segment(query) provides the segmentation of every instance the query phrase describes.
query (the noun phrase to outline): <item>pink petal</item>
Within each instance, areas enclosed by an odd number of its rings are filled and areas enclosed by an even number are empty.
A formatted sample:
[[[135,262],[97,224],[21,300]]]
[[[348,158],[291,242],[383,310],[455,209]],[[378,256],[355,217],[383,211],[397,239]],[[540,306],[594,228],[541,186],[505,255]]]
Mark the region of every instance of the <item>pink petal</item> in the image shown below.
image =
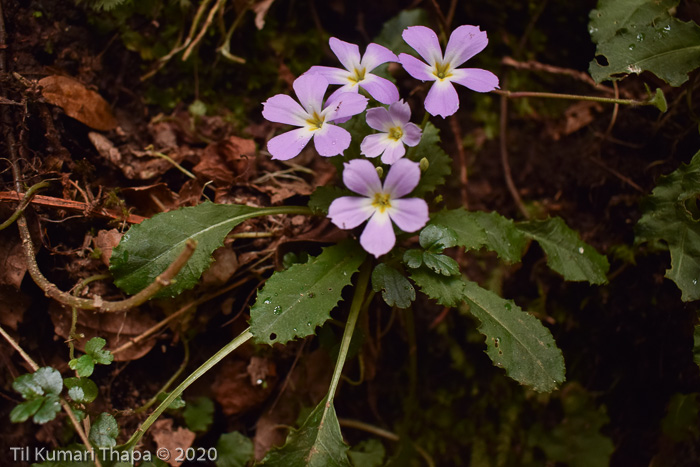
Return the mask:
[[[263,105],[263,109],[262,114],[264,118],[270,121],[297,126],[304,126],[308,117],[307,112],[290,96],[282,94],[278,94],[268,99]]]
[[[346,187],[354,192],[365,196],[369,198],[373,198],[375,194],[381,192],[382,188],[379,177],[373,164],[365,159],[354,159],[344,164],[343,181]]]
[[[410,119],[411,114],[411,110],[409,105],[405,101],[401,100],[402,101],[397,101],[391,104],[388,111],[395,125],[402,125],[408,123]]]
[[[379,65],[388,62],[398,62],[398,56],[385,47],[375,43],[370,43],[367,48],[363,57],[362,58],[360,63],[361,67],[365,67],[367,72],[371,71]]]
[[[451,67],[456,68],[481,51],[488,45],[487,33],[480,30],[478,26],[463,25],[453,31],[448,42],[445,52],[445,62],[449,63]]]
[[[362,155],[369,157],[376,157],[382,154],[386,149],[390,143],[386,133],[375,134],[367,135],[363,140],[360,147]]]
[[[356,227],[366,220],[374,213],[375,209],[371,206],[372,200],[364,197],[358,197],[347,196],[336,198],[329,207],[328,216],[331,221],[337,226],[342,229],[351,229]]]
[[[367,73],[364,78],[358,84],[370,94],[377,101],[384,104],[389,104],[399,100],[399,93],[395,84],[386,79],[370,73]]]
[[[347,130],[332,124],[325,123],[320,130],[314,130],[314,144],[317,151],[321,156],[329,157],[341,154],[349,147],[351,140],[351,135]]]
[[[442,52],[438,38],[434,31],[424,26],[412,26],[403,31],[402,36],[406,43],[419,53],[427,63],[431,66],[442,59]]]
[[[348,83],[351,73],[346,70],[338,68],[323,66],[313,66],[304,74],[317,74],[323,76],[327,80],[329,84],[338,85],[338,84],[343,85]]]
[[[425,110],[432,115],[439,115],[445,118],[455,113],[459,107],[459,100],[457,92],[451,82],[446,80],[436,80],[429,91],[425,101]]]
[[[267,148],[273,159],[282,160],[287,160],[297,156],[313,136],[313,134],[308,128],[299,128],[279,135],[269,140],[267,144]]]
[[[420,141],[422,134],[422,130],[415,123],[409,123],[404,126],[403,130],[404,134],[402,139],[404,144],[408,146],[413,147],[417,145]]]
[[[486,70],[474,68],[464,68],[462,69],[457,69],[452,71],[452,76],[450,80],[477,92],[490,92],[499,87],[499,80],[497,76],[491,72]]]
[[[314,112],[320,112],[322,108],[323,98],[329,84],[326,78],[317,74],[304,74],[297,78],[293,83],[293,87],[297,96],[301,104],[307,111],[310,115]]]
[[[367,110],[366,115],[366,121],[369,126],[374,129],[380,131],[387,132],[393,126],[393,122],[390,115],[388,110],[384,107],[375,107]]]
[[[360,237],[360,243],[365,250],[377,257],[389,252],[394,245],[396,240],[391,221],[387,212],[381,213],[377,211],[370,219]]]
[[[424,81],[436,80],[437,78],[432,72],[434,68],[428,65],[416,58],[408,54],[402,53],[399,56],[399,60],[404,69],[414,78]]]
[[[402,230],[406,232],[414,232],[422,228],[429,221],[428,206],[425,200],[418,198],[410,198],[406,199],[391,200],[392,207],[388,212],[393,222]]]
[[[384,182],[383,191],[389,194],[392,201],[392,206],[395,199],[403,197],[412,191],[417,186],[420,179],[420,169],[418,163],[405,159],[399,159],[391,166]]]
[[[355,92],[346,92],[342,93],[334,94],[333,99],[329,99],[323,112],[327,120],[334,121],[355,115],[364,111],[368,102],[367,98]]]
[[[352,71],[360,66],[360,58],[359,47],[355,44],[348,43],[331,36],[329,43],[330,47],[341,63],[348,71]]]
[[[404,145],[401,141],[393,141],[387,145],[386,149],[383,154],[381,159],[383,163],[390,165],[394,164],[396,162],[404,156],[406,152]]]

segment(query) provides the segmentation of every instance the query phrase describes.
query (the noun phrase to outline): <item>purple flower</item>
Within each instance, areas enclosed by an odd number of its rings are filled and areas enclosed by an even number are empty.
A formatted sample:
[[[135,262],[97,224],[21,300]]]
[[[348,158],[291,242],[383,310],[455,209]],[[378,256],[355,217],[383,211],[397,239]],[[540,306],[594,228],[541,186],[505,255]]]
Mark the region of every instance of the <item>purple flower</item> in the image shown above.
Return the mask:
[[[380,45],[373,43],[369,44],[362,58],[357,45],[345,42],[331,36],[329,45],[345,69],[322,66],[312,66],[307,73],[318,74],[325,77],[330,84],[343,85],[331,95],[330,99],[334,99],[337,93],[346,92],[358,92],[358,88],[362,87],[376,100],[384,104],[391,104],[399,99],[398,89],[391,81],[370,73],[375,68],[379,65],[388,62],[398,62],[398,57],[388,49]]]
[[[427,64],[410,55],[403,53],[399,55],[399,60],[406,71],[415,78],[424,81],[435,81],[430,90],[425,101],[425,107],[428,113],[445,117],[454,114],[459,107],[458,95],[452,83],[457,83],[478,92],[488,92],[498,88],[499,81],[497,76],[487,70],[472,68],[456,68],[484,49],[488,43],[487,34],[476,26],[462,25],[452,32],[443,57],[437,35],[429,28],[422,26],[409,27],[403,31],[402,36],[407,43],[420,54]]]
[[[421,136],[421,129],[413,123],[409,123],[410,115],[410,106],[402,100],[391,104],[388,109],[381,107],[369,109],[366,114],[366,121],[371,128],[383,132],[376,134],[372,134],[365,137],[361,144],[361,153],[369,157],[376,157],[382,155],[382,162],[386,164],[392,164],[405,155],[404,144],[413,147],[419,143]]]
[[[428,206],[425,200],[418,198],[399,199],[413,191],[420,179],[419,164],[407,159],[400,159],[390,167],[383,186],[373,164],[365,159],[354,159],[347,163],[343,172],[343,180],[346,187],[363,197],[348,196],[337,198],[330,204],[328,216],[334,224],[342,229],[351,229],[370,219],[360,237],[360,243],[366,251],[378,257],[390,251],[394,245],[396,240],[392,224],[392,220],[402,231],[413,232],[423,227],[428,222]]]
[[[289,96],[281,94],[275,95],[263,103],[263,117],[270,121],[301,127],[275,137],[268,141],[267,147],[273,159],[287,160],[297,156],[313,136],[316,149],[321,156],[329,157],[341,154],[349,147],[351,136],[348,131],[328,122],[335,119],[349,117],[365,110],[368,98],[355,93],[347,93],[337,94],[334,99],[329,99],[323,105],[323,97],[330,83],[322,76],[318,75],[303,75],[294,80],[293,87],[300,103]]]

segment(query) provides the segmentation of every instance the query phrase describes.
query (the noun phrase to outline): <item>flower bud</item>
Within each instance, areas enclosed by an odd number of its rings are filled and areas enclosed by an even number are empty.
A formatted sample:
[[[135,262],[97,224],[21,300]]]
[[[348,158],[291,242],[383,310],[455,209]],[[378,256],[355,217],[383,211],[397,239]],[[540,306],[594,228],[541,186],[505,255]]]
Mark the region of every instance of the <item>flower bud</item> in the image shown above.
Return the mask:
[[[429,162],[427,158],[423,157],[419,162],[419,165],[421,172],[426,172],[429,167]]]

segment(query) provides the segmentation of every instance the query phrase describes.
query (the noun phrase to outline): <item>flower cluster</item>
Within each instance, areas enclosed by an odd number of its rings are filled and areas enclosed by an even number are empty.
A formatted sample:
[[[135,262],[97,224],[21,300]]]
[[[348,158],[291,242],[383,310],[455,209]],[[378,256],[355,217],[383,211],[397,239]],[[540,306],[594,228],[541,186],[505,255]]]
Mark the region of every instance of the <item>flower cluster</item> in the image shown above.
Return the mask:
[[[296,157],[313,138],[317,153],[325,157],[340,155],[351,145],[351,134],[337,125],[366,110],[366,122],[376,133],[365,136],[360,146],[361,155],[372,158],[381,157],[382,162],[390,166],[383,185],[374,164],[366,159],[354,159],[344,164],[343,181],[346,187],[361,196],[345,196],[336,199],[330,204],[328,218],[341,229],[353,229],[368,220],[360,239],[363,249],[378,257],[390,251],[396,242],[393,223],[404,232],[416,232],[428,222],[428,205],[422,198],[403,198],[415,189],[420,179],[419,164],[404,158],[407,146],[412,147],[419,144],[422,134],[421,128],[410,121],[411,113],[409,105],[401,99],[396,85],[387,79],[372,73],[378,66],[390,62],[400,63],[409,75],[421,81],[434,81],[423,103],[428,114],[445,118],[459,109],[459,98],[453,82],[478,92],[488,92],[498,88],[498,78],[488,70],[459,67],[487,46],[487,35],[476,26],[465,25],[453,30],[443,54],[437,35],[427,27],[415,26],[404,29],[402,37],[424,61],[405,53],[397,55],[383,46],[371,42],[362,56],[358,46],[332,37],[329,46],[344,68],[314,66],[294,81],[293,88],[298,101],[287,95],[275,95],[263,103],[263,116],[270,121],[299,127],[268,140],[267,148],[273,159],[286,160]],[[366,109],[370,99],[360,94],[360,88],[382,106]],[[325,94],[330,84],[340,86],[324,101]]]

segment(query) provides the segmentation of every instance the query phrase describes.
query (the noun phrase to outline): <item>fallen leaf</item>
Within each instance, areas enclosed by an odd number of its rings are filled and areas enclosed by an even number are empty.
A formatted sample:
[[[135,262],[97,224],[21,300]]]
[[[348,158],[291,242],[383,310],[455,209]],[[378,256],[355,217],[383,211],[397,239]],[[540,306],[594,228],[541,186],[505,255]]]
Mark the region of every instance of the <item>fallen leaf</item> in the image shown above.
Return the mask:
[[[116,229],[111,229],[109,230],[99,230],[97,237],[93,238],[94,247],[100,249],[100,258],[105,265],[109,267],[109,263],[113,249],[113,248],[117,246],[121,240],[122,234]]]
[[[225,247],[216,249],[213,255],[214,261],[208,269],[203,273],[201,282],[204,287],[211,287],[220,286],[226,283],[231,278],[238,268],[238,262],[236,253],[231,248]]]
[[[239,414],[251,410],[263,403],[269,397],[277,382],[276,370],[272,361],[267,361],[268,368],[266,379],[257,379],[252,384],[248,368],[250,364],[242,360],[225,360],[220,366],[212,389],[216,400],[221,405],[223,413],[228,416]]]
[[[237,180],[247,180],[255,170],[255,144],[253,140],[231,136],[225,140],[207,146],[199,155],[199,163],[193,167],[192,171],[197,175],[206,180],[214,180],[219,185],[225,186],[230,185]]]
[[[47,102],[62,108],[65,114],[96,130],[108,131],[116,128],[117,122],[111,111],[109,104],[96,92],[88,89],[80,82],[72,78],[56,75],[52,75],[39,80],[38,84],[42,87],[42,95]]]
[[[166,462],[171,466],[176,467],[182,465],[182,460],[178,461],[179,453],[186,452],[192,445],[196,437],[195,433],[183,427],[178,427],[175,431],[173,428],[173,419],[162,419],[155,422],[151,430],[152,437],[158,448],[167,450],[170,455]]]

